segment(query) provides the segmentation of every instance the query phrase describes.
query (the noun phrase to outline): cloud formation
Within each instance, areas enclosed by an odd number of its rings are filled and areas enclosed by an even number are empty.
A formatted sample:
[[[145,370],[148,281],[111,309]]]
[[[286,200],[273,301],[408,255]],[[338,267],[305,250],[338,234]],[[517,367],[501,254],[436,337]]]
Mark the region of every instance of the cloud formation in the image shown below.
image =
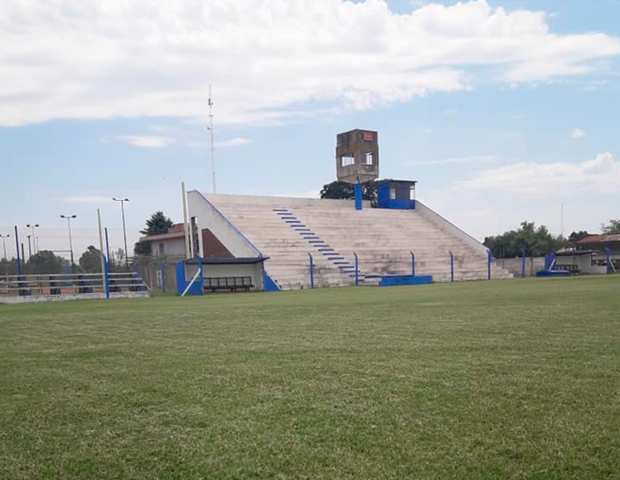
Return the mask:
[[[579,128],[574,128],[576,129],[573,129],[570,136],[574,139],[578,139],[583,137],[587,134],[586,133],[583,129]]]
[[[480,192],[485,190],[500,191],[504,194],[515,194],[521,196],[544,198],[564,197],[588,193],[605,194],[616,194],[620,183],[620,162],[615,161],[611,153],[606,152],[598,154],[594,159],[587,160],[581,163],[557,162],[551,163],[521,162],[492,169],[483,170],[467,181],[460,182],[459,186]]]
[[[379,105],[405,101],[432,92],[449,92],[474,88],[474,76],[468,75],[468,67],[487,68],[496,81],[510,83],[541,81],[593,71],[597,59],[620,54],[620,40],[597,32],[563,36],[550,31],[544,12],[495,8],[480,0],[448,6],[421,3],[409,14],[396,14],[381,0],[354,3],[343,0],[174,0],[107,0],[103,2],[68,2],[60,0],[3,0],[0,4],[0,125],[15,126],[57,119],[98,119],[120,117],[184,117],[205,122],[208,84],[212,83],[218,124],[282,123],[307,112],[306,101],[338,108],[369,109]]]

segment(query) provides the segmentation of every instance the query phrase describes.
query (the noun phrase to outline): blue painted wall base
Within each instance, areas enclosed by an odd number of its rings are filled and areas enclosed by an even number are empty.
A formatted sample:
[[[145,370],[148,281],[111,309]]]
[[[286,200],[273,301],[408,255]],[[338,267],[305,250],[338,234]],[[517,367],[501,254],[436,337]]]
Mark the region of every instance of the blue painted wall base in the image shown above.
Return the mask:
[[[392,275],[390,276],[383,276],[379,282],[378,286],[383,287],[391,286],[414,285],[430,284],[433,283],[433,276],[422,276],[400,275]]]
[[[185,262],[181,261],[175,265],[176,275],[176,282],[177,292],[179,296],[182,295],[192,278],[186,280],[185,271]],[[198,278],[190,288],[186,295],[204,295],[203,286],[204,284],[202,258],[197,256],[198,263],[198,267],[200,270],[200,274]]]
[[[280,288],[264,269],[263,270],[263,278],[264,292],[273,292],[282,290]]]

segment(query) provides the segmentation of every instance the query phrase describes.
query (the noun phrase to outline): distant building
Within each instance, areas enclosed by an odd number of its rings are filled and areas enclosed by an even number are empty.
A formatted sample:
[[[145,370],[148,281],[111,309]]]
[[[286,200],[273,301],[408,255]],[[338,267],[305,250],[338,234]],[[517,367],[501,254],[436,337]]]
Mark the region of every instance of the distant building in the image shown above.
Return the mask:
[[[577,250],[595,250],[603,252],[608,248],[613,256],[620,258],[620,234],[602,234],[600,235],[590,235],[582,239],[577,242]]]
[[[169,259],[185,259],[184,224],[174,224],[165,234],[146,236],[140,238],[140,242],[147,243],[151,245],[151,256],[156,257],[161,257],[165,256]]]

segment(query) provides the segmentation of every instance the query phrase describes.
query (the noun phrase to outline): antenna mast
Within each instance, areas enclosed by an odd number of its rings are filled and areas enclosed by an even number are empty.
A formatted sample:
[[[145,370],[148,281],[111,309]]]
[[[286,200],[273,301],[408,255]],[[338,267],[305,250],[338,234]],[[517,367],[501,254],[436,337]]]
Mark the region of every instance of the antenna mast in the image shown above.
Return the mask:
[[[214,140],[213,113],[213,102],[211,96],[211,84],[209,84],[209,97],[208,101],[209,111],[209,125],[208,129],[210,134],[210,145],[211,163],[212,185],[212,193],[216,194],[216,176],[215,163]]]

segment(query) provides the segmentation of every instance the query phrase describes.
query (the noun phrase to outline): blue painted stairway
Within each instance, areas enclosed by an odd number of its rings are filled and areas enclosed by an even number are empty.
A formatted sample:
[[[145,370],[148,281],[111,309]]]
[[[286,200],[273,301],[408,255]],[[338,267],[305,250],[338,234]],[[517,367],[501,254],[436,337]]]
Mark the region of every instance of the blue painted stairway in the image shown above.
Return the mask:
[[[355,264],[349,261],[335,250],[318,236],[293,213],[290,209],[282,208],[274,208],[273,211],[284,222],[296,231],[311,247],[315,248],[334,266],[353,280],[356,278],[355,270]],[[382,278],[378,275],[372,275],[364,274],[358,267],[358,283],[362,284],[371,282],[375,284]]]

